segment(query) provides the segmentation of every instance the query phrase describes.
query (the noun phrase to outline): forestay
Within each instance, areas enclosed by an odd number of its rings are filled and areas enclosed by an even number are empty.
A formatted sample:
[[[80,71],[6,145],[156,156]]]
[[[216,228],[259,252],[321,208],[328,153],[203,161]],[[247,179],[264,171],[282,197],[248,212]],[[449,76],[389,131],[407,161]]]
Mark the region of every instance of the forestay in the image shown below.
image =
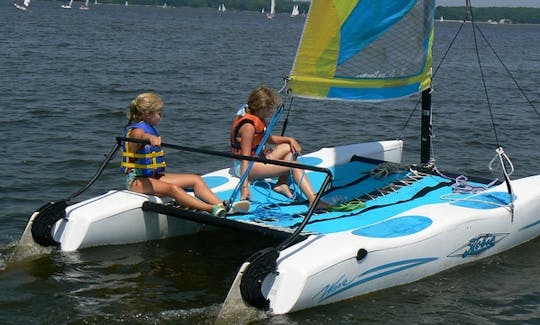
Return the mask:
[[[309,13],[300,42],[289,80],[289,87],[293,96],[328,99],[371,101],[381,101],[405,97],[419,92],[429,87],[431,80],[431,67],[435,0],[354,0],[350,1],[328,0],[326,1],[313,1]]]

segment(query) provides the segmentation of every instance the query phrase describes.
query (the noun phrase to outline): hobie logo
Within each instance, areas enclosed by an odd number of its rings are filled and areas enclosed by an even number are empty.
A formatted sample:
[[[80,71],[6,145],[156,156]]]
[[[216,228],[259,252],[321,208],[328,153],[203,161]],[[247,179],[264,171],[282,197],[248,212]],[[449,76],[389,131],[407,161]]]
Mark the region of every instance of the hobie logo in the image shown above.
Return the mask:
[[[488,233],[486,234],[482,234],[469,240],[467,244],[454,251],[449,257],[459,257],[464,258],[472,256],[476,256],[493,247],[500,241],[505,238],[509,234],[505,233],[494,234],[492,233]]]
[[[482,252],[494,246],[496,237],[494,235],[490,234],[486,234],[472,239],[469,242],[468,249],[466,249],[462,256],[465,258],[466,257],[470,255],[477,255]]]

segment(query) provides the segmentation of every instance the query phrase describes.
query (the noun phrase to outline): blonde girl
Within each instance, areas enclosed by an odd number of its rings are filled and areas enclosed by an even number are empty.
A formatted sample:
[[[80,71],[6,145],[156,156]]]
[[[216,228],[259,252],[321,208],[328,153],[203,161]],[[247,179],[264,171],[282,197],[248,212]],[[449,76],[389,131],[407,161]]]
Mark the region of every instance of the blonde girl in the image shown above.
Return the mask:
[[[225,207],[223,203],[209,188],[200,176],[195,174],[179,174],[165,173],[164,153],[161,147],[161,138],[155,127],[161,121],[163,112],[163,101],[157,93],[147,92],[137,96],[131,103],[128,115],[129,123],[124,132],[125,137],[149,141],[147,145],[131,142],[122,142],[122,170],[126,177],[126,183],[128,190],[140,193],[171,197],[184,206],[193,209],[206,211],[216,216],[223,216],[225,212]],[[186,193],[185,188],[193,189],[195,197]]]

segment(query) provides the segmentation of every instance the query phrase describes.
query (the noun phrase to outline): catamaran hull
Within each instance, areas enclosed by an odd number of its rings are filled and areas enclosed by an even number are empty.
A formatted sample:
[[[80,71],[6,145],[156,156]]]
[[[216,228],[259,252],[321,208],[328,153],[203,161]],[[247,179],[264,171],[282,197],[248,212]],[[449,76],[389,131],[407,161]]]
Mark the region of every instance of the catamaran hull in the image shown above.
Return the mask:
[[[144,211],[141,206],[148,201],[159,203],[165,203],[170,200],[163,199],[155,196],[145,195],[129,191],[119,191],[113,190],[105,194],[70,206],[66,208],[66,217],[58,221],[54,226],[52,230],[54,240],[60,243],[60,248],[65,251],[72,251],[87,247],[106,245],[123,244],[154,240],[184,235],[198,232],[204,229],[204,225],[150,211]]]
[[[507,250],[537,237],[540,232],[540,196],[537,191],[540,186],[540,175],[513,181],[512,186],[516,197],[514,213],[507,207],[492,209],[476,209],[454,205],[447,203],[421,206],[396,215],[369,230],[361,229],[324,235],[315,235],[280,252],[276,272],[271,273],[264,279],[261,290],[265,298],[269,299],[271,311],[276,314],[282,314],[339,301],[387,288],[412,282],[456,266],[481,259]],[[419,216],[430,219],[431,224],[421,231],[407,230],[411,235],[391,237],[392,227],[405,227],[398,219]],[[505,185],[499,185],[490,191],[505,191]],[[412,228],[421,226],[409,224]]]
[[[88,247],[106,245],[134,243],[192,234],[204,230],[211,230],[216,228],[196,222],[148,210],[143,208],[144,202],[153,202],[159,204],[168,204],[172,199],[136,193],[125,190],[113,190],[104,194],[66,207],[62,216],[55,218],[51,224],[44,227],[38,232],[33,231],[34,240],[39,243],[44,242],[35,236],[53,237],[50,241],[64,251],[72,251]],[[402,147],[402,141],[398,140],[386,141],[354,144],[329,148],[324,148],[316,152],[303,156],[306,162],[313,162],[322,167],[331,166],[349,161],[354,154],[382,160],[397,162],[401,161]],[[238,178],[231,175],[228,167],[202,176],[215,193],[224,200],[228,199],[231,192],[238,183]],[[39,213],[35,213],[29,223],[37,223],[33,220],[40,218]]]

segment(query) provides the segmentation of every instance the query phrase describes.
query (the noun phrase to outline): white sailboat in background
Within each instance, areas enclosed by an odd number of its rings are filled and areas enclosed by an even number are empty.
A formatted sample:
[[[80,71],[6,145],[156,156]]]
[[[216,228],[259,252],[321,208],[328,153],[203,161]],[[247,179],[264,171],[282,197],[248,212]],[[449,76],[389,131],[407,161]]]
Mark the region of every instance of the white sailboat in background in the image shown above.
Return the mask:
[[[299,9],[298,5],[294,5],[292,11],[290,15],[290,17],[295,17],[299,15]]]
[[[224,4],[222,2],[218,7],[218,12],[225,12],[226,10],[226,8]]]
[[[14,6],[18,9],[22,11],[27,11],[29,7],[31,0],[24,0],[24,1],[22,5],[16,2],[13,3]]]
[[[78,8],[81,10],[89,10],[89,0],[86,0],[84,4],[83,4]]]
[[[268,19],[272,19],[275,15],[275,0],[271,0],[270,11],[271,12],[267,13],[267,17]]]
[[[128,1],[126,0],[124,4],[126,6],[128,6]]]
[[[69,0],[71,1],[67,4],[63,4],[62,3],[61,8],[66,9],[70,9],[72,8],[73,0]]]

